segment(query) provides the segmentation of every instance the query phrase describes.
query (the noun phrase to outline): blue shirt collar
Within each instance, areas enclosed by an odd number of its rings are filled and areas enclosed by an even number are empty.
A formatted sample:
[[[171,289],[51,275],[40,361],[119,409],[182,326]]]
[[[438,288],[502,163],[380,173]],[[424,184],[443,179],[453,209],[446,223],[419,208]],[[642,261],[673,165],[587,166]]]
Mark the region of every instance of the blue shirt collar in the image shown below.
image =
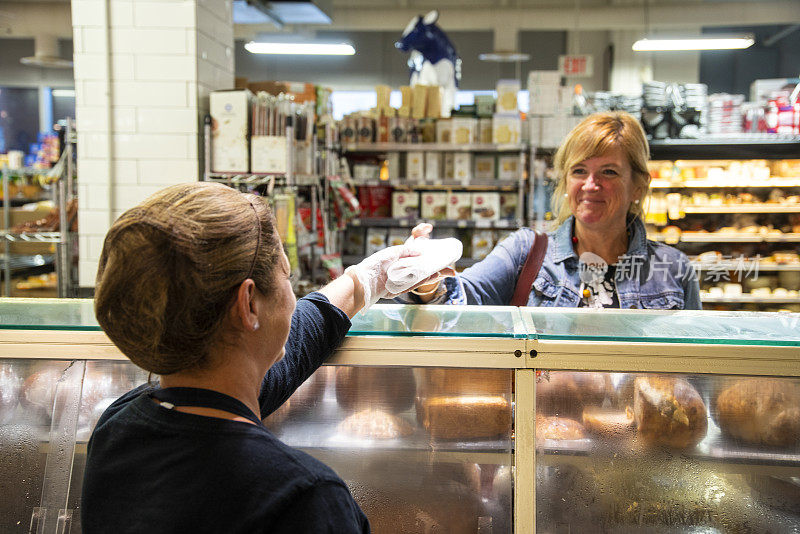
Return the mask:
[[[570,258],[578,259],[572,243],[574,217],[570,216],[564,223],[557,228],[553,235],[552,239],[554,244],[553,261],[556,263],[560,263]],[[639,256],[646,257],[647,253],[647,242],[645,226],[639,217],[628,215],[627,223],[630,234],[629,245],[627,253],[628,256]]]

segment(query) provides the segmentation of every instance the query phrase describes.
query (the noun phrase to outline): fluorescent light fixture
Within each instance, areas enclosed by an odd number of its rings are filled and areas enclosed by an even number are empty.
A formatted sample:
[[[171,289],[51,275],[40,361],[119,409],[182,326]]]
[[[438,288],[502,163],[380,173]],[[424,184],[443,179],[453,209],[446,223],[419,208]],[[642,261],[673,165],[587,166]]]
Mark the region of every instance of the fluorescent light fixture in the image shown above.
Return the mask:
[[[747,37],[729,38],[714,38],[668,39],[644,39],[636,41],[632,47],[632,51],[678,51],[701,50],[720,50],[745,49],[753,45],[755,41],[753,37],[749,36]]]
[[[335,44],[313,43],[266,42],[258,42],[252,41],[245,44],[245,49],[251,53],[260,54],[306,55],[355,55],[355,50],[352,45],[344,43]]]
[[[51,93],[53,97],[57,98],[62,97],[75,98],[75,89],[53,89]]]

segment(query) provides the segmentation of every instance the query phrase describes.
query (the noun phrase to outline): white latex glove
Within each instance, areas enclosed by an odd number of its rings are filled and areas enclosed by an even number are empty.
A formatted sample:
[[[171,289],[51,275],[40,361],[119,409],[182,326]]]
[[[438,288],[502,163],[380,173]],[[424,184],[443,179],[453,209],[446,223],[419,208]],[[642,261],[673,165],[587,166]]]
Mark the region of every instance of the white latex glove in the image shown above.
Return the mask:
[[[387,274],[387,269],[400,258],[414,256],[421,254],[404,245],[399,245],[386,248],[375,253],[362,260],[359,264],[348,267],[344,272],[356,278],[362,287],[364,294],[364,307],[361,311],[365,311],[374,304],[381,298],[386,298],[390,296],[386,288]]]

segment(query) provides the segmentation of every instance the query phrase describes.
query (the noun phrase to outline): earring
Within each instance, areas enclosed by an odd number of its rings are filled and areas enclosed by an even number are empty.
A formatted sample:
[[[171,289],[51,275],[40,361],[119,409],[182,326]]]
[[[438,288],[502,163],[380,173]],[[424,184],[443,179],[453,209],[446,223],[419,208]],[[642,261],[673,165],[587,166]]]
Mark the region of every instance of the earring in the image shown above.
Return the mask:
[[[564,198],[567,198],[568,197],[568,193],[564,193]]]
[[[257,331],[258,330],[260,326],[258,322],[254,322],[256,323],[253,326],[253,331]]]
[[[639,203],[640,205],[640,199],[636,199],[635,198],[634,203],[638,205]]]

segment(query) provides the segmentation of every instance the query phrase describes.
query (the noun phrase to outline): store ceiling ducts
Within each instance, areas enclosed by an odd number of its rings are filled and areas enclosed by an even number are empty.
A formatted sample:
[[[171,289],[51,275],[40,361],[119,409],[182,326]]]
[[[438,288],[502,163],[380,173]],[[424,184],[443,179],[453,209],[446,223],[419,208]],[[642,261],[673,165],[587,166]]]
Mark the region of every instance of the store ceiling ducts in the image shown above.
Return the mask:
[[[235,0],[233,4],[234,12],[234,22],[238,24],[256,24],[271,23],[277,26],[300,24],[331,24],[332,4],[330,0]]]
[[[34,55],[21,58],[20,62],[25,65],[47,68],[73,68],[73,61],[59,57],[58,40],[54,35],[35,35]]]

